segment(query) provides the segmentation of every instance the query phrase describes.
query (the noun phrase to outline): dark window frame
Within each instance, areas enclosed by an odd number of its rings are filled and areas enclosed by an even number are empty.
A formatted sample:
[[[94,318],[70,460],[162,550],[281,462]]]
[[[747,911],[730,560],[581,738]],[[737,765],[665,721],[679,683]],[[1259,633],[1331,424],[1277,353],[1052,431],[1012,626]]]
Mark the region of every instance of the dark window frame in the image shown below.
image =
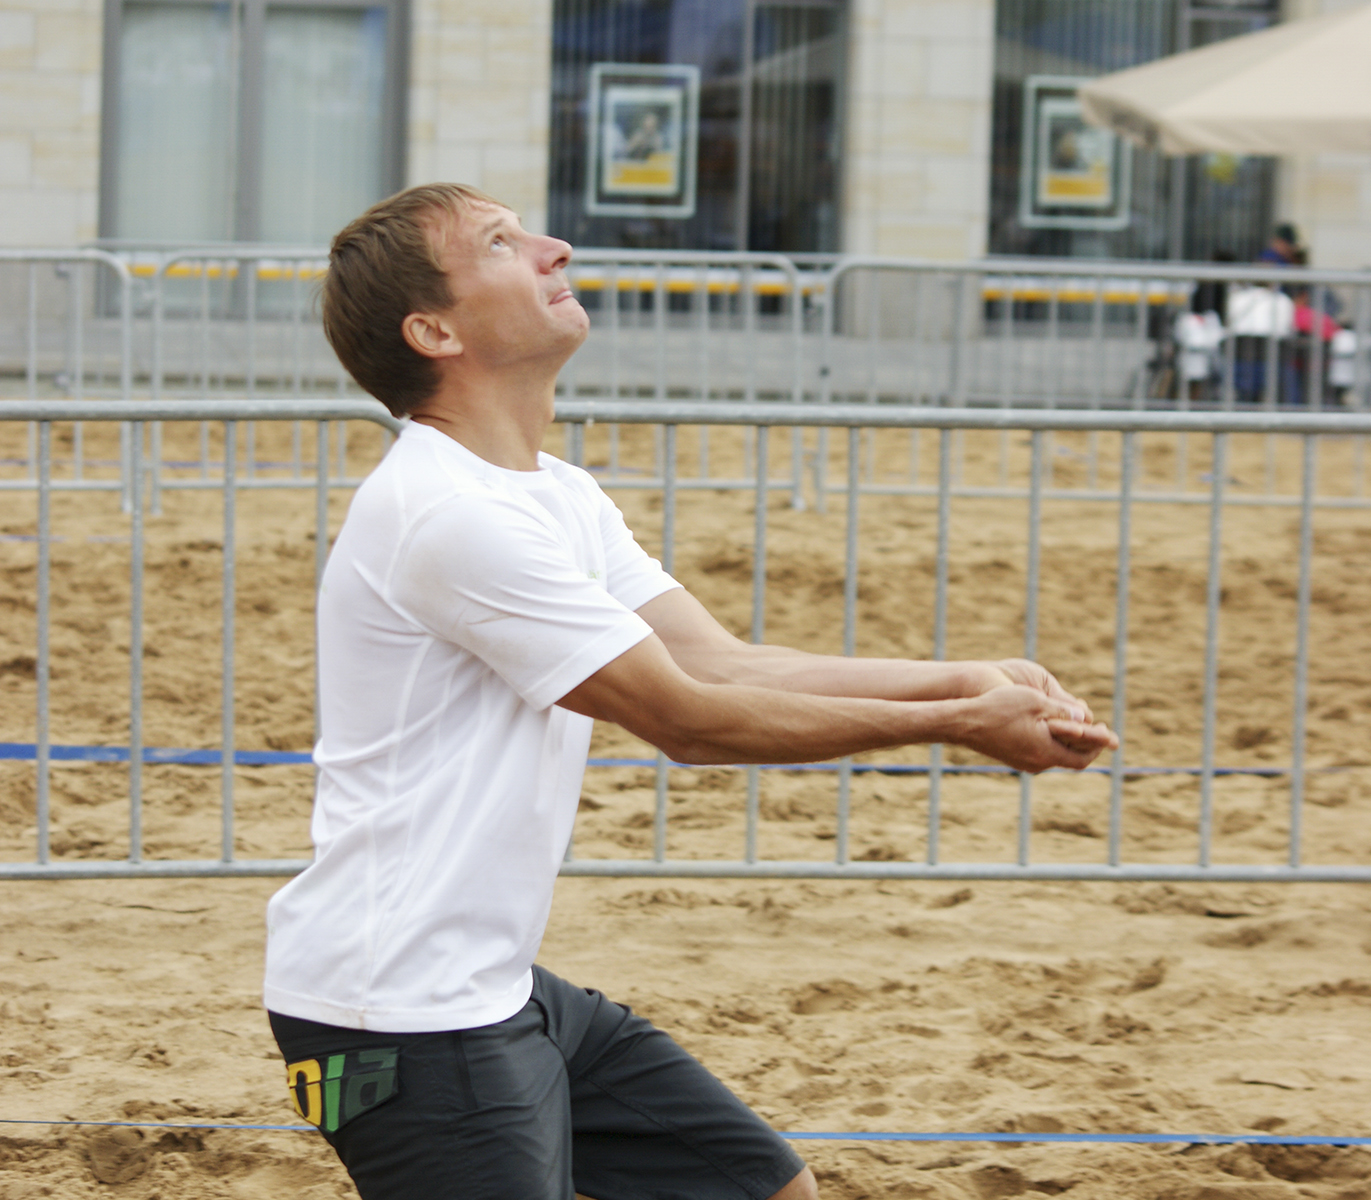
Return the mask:
[[[839,53],[834,63],[825,158],[826,181],[832,190],[830,219],[810,221],[804,228],[832,241],[819,252],[840,252],[845,231],[844,209],[848,140],[848,89],[853,51],[851,0],[722,0],[711,10],[713,25],[676,45],[671,0],[556,0],[553,6],[552,67],[548,161],[548,228],[576,244],[638,248],[805,252],[805,246],[761,246],[758,237],[769,225],[755,221],[753,187],[765,162],[758,153],[756,37],[760,20],[768,10],[812,11],[832,14]],[[597,62],[651,65],[691,65],[700,68],[698,168],[695,212],[690,216],[610,216],[589,212],[585,206],[588,122],[588,80],[591,67]],[[796,80],[801,87],[811,86],[812,80]]]

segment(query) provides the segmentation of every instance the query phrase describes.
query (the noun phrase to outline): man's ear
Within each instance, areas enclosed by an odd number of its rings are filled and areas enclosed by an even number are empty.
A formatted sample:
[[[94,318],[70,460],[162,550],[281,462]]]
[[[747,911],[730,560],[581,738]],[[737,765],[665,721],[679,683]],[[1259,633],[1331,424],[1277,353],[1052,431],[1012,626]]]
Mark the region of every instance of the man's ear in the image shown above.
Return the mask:
[[[425,357],[436,359],[455,357],[463,353],[463,347],[450,322],[440,315],[416,312],[406,316],[402,323],[402,335],[413,350]]]

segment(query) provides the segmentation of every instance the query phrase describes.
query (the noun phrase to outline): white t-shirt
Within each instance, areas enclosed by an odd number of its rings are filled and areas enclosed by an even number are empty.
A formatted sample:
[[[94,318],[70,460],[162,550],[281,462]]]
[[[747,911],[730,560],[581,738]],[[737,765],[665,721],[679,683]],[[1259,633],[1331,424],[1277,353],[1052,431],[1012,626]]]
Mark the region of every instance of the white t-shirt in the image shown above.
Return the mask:
[[[319,772],[312,828],[316,859],[269,902],[265,1002],[272,1011],[335,1025],[387,1032],[421,1032],[482,1026],[504,1020],[525,1005],[560,863],[570,838],[591,734],[592,720],[555,706],[556,700],[651,633],[635,610],[677,584],[636,544],[619,511],[587,473],[544,454],[533,473],[498,469],[431,427],[410,422],[376,471],[360,486],[324,573],[318,608],[321,736],[314,755]]]

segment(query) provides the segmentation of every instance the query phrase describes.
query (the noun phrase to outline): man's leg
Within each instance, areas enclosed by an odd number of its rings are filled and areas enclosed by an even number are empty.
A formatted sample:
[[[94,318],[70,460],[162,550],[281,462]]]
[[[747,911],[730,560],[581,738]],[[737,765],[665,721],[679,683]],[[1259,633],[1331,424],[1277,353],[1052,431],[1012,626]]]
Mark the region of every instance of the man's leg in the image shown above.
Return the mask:
[[[810,1168],[806,1168],[781,1190],[773,1195],[769,1200],[818,1200],[819,1195],[815,1178]]]
[[[817,1193],[812,1175],[790,1145],[664,1032],[594,990],[578,988],[536,967],[533,999],[545,1010],[549,1035],[566,1057],[571,1107],[573,1175],[578,1193],[604,1200],[815,1200]]]
[[[570,1108],[564,1059],[547,1037],[542,1011],[531,1003],[509,1020],[484,1028],[427,1034],[384,1034],[343,1029],[271,1014],[271,1024],[287,1063],[296,1103],[306,1118],[318,1124],[351,1175],[363,1200],[573,1200]]]

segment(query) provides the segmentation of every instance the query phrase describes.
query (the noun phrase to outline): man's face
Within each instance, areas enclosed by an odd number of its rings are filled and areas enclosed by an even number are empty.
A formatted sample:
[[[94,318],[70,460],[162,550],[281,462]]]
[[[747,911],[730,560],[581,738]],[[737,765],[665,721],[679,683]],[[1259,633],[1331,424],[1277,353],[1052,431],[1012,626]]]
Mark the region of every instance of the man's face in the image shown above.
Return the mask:
[[[523,230],[516,215],[502,206],[472,205],[455,218],[446,218],[434,234],[454,302],[446,317],[453,322],[464,356],[491,368],[552,359],[566,360],[584,340],[589,328],[589,318],[569,287],[565,267],[571,256],[571,247],[559,239],[531,234]]]

